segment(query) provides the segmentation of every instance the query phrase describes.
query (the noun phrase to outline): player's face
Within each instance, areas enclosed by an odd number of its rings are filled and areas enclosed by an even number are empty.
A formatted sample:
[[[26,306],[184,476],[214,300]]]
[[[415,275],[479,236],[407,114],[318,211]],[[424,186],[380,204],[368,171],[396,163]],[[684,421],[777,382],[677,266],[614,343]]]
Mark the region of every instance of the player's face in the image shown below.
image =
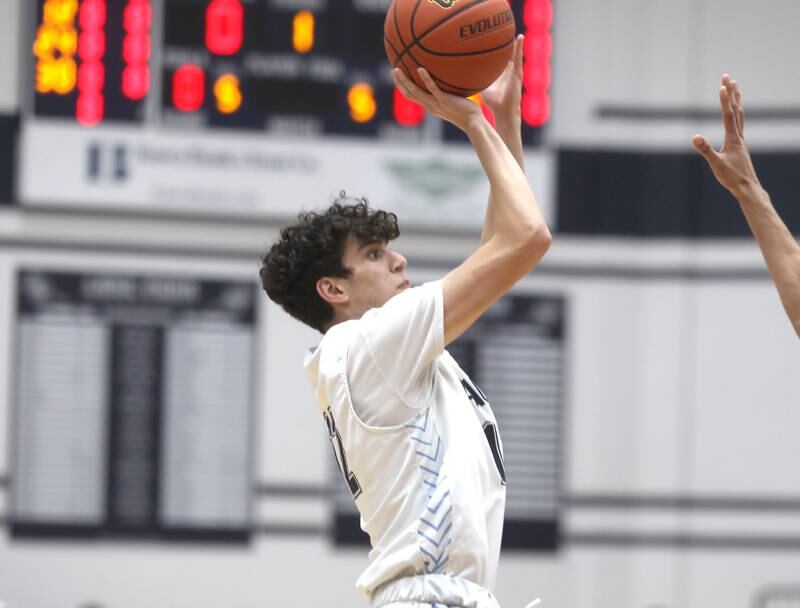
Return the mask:
[[[362,243],[350,236],[346,244],[342,260],[344,265],[353,273],[345,280],[349,296],[351,313],[357,319],[369,309],[382,306],[392,297],[410,286],[406,275],[407,261],[401,254],[389,248],[388,243],[384,241]]]

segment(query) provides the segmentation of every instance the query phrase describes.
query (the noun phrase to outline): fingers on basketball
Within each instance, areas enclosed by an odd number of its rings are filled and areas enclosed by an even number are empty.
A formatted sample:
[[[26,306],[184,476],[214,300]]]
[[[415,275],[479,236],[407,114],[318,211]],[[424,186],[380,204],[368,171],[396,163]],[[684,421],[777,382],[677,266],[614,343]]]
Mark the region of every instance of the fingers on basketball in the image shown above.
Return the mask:
[[[449,9],[451,5],[440,0],[421,3],[417,0],[392,0],[384,25],[384,44],[390,63],[395,66],[403,66],[412,80],[433,93],[434,89],[415,71],[418,66],[425,66],[439,91],[468,97],[484,89],[497,79],[509,63],[515,51],[515,23],[513,13],[507,0],[464,0],[455,11]]]

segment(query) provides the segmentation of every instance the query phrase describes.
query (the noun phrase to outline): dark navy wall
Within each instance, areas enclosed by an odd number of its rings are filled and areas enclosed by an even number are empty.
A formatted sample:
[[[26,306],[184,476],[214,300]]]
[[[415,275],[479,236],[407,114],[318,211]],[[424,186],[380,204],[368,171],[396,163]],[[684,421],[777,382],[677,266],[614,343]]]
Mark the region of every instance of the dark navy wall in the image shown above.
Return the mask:
[[[16,145],[19,121],[18,115],[0,113],[0,205],[9,204],[13,202],[14,187],[16,160]]]
[[[642,237],[728,237],[749,236],[750,232],[737,203],[714,179],[703,159],[694,153],[661,153],[641,151],[614,151],[565,149],[558,152],[557,173],[557,229],[560,233],[580,235],[612,235]],[[755,153],[754,161],[762,183],[770,193],[774,204],[788,226],[796,234],[800,233],[800,202],[797,191],[800,186],[800,152]]]

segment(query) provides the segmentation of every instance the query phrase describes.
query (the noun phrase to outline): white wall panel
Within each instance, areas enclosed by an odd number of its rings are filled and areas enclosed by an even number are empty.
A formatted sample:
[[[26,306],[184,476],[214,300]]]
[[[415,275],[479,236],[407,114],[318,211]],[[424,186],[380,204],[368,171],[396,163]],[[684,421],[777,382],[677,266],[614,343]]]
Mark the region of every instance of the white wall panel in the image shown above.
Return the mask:
[[[19,50],[22,43],[20,36],[20,10],[23,5],[19,0],[0,0],[0,46],[0,113],[11,113],[17,110],[19,106]]]
[[[691,422],[687,448],[693,451],[690,488],[708,493],[743,495],[755,494],[796,496],[800,487],[800,443],[797,439],[796,426],[788,422],[800,414],[800,384],[797,380],[797,372],[800,367],[800,344],[783,312],[775,288],[765,281],[747,285],[711,284],[697,287],[694,291],[693,311],[695,328],[691,335],[694,343],[693,380]]]
[[[554,42],[553,121],[550,139],[554,143],[586,147],[630,146],[660,149],[690,149],[690,137],[698,130],[719,142],[722,128],[713,112],[718,106],[719,77],[727,71],[740,81],[747,107],[763,109],[778,107],[798,108],[800,89],[778,66],[798,55],[797,41],[792,28],[785,25],[800,21],[800,5],[792,0],[778,0],[756,4],[746,0],[695,2],[684,0],[669,3],[628,0],[597,2],[570,0],[555,3]],[[713,111],[708,120],[638,120],[600,119],[596,113],[601,106],[647,109],[703,109]],[[748,122],[749,141],[756,147],[796,147],[800,126],[796,121]]]

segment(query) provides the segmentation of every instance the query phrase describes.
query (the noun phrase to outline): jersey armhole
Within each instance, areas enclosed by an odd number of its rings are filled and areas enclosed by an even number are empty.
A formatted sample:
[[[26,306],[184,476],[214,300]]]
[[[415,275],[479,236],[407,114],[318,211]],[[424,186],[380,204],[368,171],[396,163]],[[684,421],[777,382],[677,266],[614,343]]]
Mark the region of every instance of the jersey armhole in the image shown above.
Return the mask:
[[[343,386],[346,392],[348,409],[356,422],[363,428],[368,431],[375,433],[389,432],[396,431],[403,428],[410,422],[429,409],[431,400],[429,397],[428,403],[420,407],[416,408],[407,405],[405,400],[398,396],[403,404],[409,411],[409,417],[404,422],[385,426],[380,426],[369,424],[363,420],[356,410],[352,397],[349,380],[347,376],[347,365],[349,350],[349,344],[345,353],[344,364],[340,372]],[[431,385],[431,396],[435,393],[437,381],[434,373]],[[395,388],[389,386],[390,390],[396,394]],[[378,367],[379,372],[383,378],[383,371]],[[435,360],[430,364],[435,366]],[[372,357],[371,351],[369,356]]]

